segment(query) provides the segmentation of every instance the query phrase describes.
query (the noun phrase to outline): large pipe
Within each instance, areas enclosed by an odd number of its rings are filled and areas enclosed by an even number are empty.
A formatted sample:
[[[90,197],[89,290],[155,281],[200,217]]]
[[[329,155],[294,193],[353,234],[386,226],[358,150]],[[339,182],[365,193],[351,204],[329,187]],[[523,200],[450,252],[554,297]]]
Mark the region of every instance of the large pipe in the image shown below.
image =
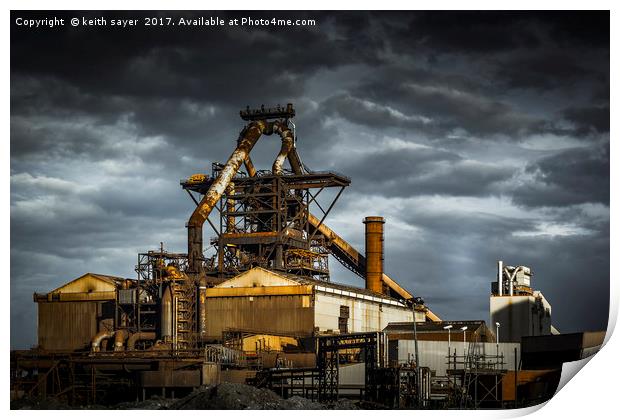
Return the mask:
[[[256,176],[257,171],[252,161],[250,156],[248,155],[244,161],[244,165],[247,171],[248,175],[248,176],[252,177]]]
[[[385,222],[383,217],[375,217],[371,216],[364,219],[365,229],[366,265],[366,289],[370,290],[377,293],[383,293],[383,284],[382,280],[384,259],[383,256],[383,245],[384,240],[383,233],[383,226]]]
[[[108,339],[113,337],[116,333],[113,331],[99,331],[93,338],[91,342],[91,347],[93,352],[95,352],[99,351],[101,343],[104,339]]]
[[[128,331],[124,329],[123,329],[116,331],[116,332],[114,336],[114,351],[122,351],[124,347],[124,343],[125,341],[128,337]]]
[[[268,124],[264,121],[253,121],[243,131],[238,145],[217,177],[192,214],[188,222],[188,271],[193,274],[200,274],[202,266],[201,261],[203,260],[202,249],[202,227],[218,200],[220,199],[228,185],[237,172],[240,167],[246,160],[257,141],[262,134],[271,134],[272,124]]]
[[[293,146],[288,154],[288,159],[292,169],[294,173],[299,175],[303,173],[301,160],[297,152],[297,150],[294,144],[293,145]]]
[[[135,346],[137,342],[147,340],[155,340],[157,335],[153,332],[137,332],[139,333],[132,334],[127,341],[127,350],[129,351],[133,351],[135,350]]]
[[[278,134],[282,139],[282,145],[279,153],[274,162],[272,166],[272,173],[276,175],[281,175],[283,167],[285,160],[290,154],[293,149],[294,145],[294,140],[292,131],[288,127],[285,123],[280,121],[276,121],[273,125],[273,132]]]

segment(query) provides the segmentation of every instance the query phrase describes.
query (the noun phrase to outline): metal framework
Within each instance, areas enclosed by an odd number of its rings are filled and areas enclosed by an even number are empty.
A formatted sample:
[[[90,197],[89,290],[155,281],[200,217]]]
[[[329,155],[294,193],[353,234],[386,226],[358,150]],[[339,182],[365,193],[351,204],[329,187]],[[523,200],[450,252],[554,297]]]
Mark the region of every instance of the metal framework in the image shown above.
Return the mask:
[[[213,258],[205,260],[205,268],[207,276],[223,278],[233,276],[256,266],[306,276],[325,281],[329,281],[329,268],[328,264],[329,244],[325,237],[311,227],[309,221],[310,207],[314,206],[320,210],[321,221],[326,218],[346,186],[350,184],[350,178],[331,172],[302,174],[284,173],[278,176],[269,171],[260,171],[252,178],[239,171],[215,207],[219,215],[218,224],[209,221],[217,236],[212,239],[210,244],[215,247],[216,252]],[[182,185],[196,203],[200,202],[195,195],[204,195],[221,169],[221,164],[214,164],[211,177],[200,182],[181,181]],[[338,188],[338,192],[325,208],[318,200],[319,196],[326,188]]]
[[[137,281],[132,286],[125,289],[119,289],[117,293],[116,308],[115,329],[125,329],[132,333],[151,332],[161,336],[161,302],[165,287],[170,286],[173,295],[174,303],[178,309],[177,314],[174,320],[177,333],[173,348],[180,349],[188,349],[196,346],[196,287],[187,277],[182,274],[187,268],[187,254],[171,253],[164,250],[162,242],[159,250],[154,250],[138,254],[138,260],[135,269],[137,276]]]
[[[365,364],[365,397],[369,400],[377,401],[377,370],[384,367],[386,363],[387,352],[385,347],[387,342],[384,334],[380,332],[360,333],[343,335],[317,336],[317,366],[319,373],[319,401],[333,401],[338,399],[339,379],[339,369],[341,358],[346,359],[345,350],[358,350]]]
[[[467,354],[461,356],[453,355],[448,357],[448,368],[447,372],[457,394],[454,399],[461,408],[499,408],[502,404],[502,394],[501,385],[503,376],[508,372],[504,368],[504,354],[491,355],[480,353],[479,348],[475,342],[469,342]]]

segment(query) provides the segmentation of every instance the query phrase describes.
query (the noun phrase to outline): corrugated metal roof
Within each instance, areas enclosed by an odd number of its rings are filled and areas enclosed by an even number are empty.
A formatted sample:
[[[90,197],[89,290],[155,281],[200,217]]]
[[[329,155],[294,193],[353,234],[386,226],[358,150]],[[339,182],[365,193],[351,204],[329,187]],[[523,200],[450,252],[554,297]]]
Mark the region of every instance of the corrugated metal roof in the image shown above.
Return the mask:
[[[240,274],[232,279],[234,279],[244,275],[244,274],[254,270],[261,270],[288,280],[290,280],[301,285],[308,285],[319,286],[325,288],[335,289],[340,291],[353,293],[372,297],[393,302],[401,302],[400,300],[362,288],[338,283],[322,281],[309,277],[296,275],[288,273],[271,270],[260,267],[255,267],[250,270]],[[226,286],[225,282],[217,287],[224,287]]]
[[[417,332],[445,332],[447,335],[447,330],[443,328],[451,324],[453,327],[452,332],[459,331],[462,327],[467,326],[469,330],[477,330],[482,327],[486,327],[486,322],[482,320],[470,320],[468,321],[448,321],[417,323],[416,328]],[[389,332],[409,332],[413,331],[413,326],[412,322],[393,322],[388,324],[388,326],[382,331]]]
[[[298,282],[302,284],[314,285],[346,291],[384,299],[398,301],[398,300],[385,295],[374,292],[367,289],[338,283],[317,280],[313,278],[285,273],[273,272],[274,274],[282,276]]]
[[[115,287],[121,282],[126,280],[135,281],[135,280],[126,279],[119,277],[101,274],[93,273],[86,273],[81,276],[69,282],[64,284],[48,293],[49,294],[59,293],[60,291],[68,286],[79,282],[86,278],[91,277],[109,284]]]

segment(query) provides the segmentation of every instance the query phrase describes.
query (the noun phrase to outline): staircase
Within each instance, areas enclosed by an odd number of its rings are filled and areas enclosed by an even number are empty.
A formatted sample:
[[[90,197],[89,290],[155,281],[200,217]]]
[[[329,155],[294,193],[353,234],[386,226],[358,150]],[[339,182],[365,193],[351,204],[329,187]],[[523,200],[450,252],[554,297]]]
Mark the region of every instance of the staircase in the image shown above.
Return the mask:
[[[195,347],[196,343],[196,301],[197,303],[196,289],[192,283],[188,282],[177,287],[175,291],[176,311],[176,349],[190,349]]]

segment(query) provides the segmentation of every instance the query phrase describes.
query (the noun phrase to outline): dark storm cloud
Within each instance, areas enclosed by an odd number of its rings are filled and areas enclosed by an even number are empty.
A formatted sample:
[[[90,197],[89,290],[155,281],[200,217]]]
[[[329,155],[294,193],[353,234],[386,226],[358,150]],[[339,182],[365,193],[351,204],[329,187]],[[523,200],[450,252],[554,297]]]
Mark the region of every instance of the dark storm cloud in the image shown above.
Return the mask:
[[[513,194],[515,201],[528,206],[566,206],[574,204],[595,203],[609,204],[610,184],[609,145],[599,149],[581,148],[571,149],[558,154],[540,160],[528,166],[526,170],[534,175],[534,182],[516,189]]]
[[[348,94],[333,95],[323,104],[325,112],[332,112],[357,124],[386,129],[401,128],[413,129],[433,137],[442,137],[459,130],[475,136],[503,135],[513,137],[523,136],[538,131],[544,131],[545,120],[536,115],[531,115],[489,92],[487,88],[471,80],[448,75],[439,76],[423,71],[407,74],[397,71],[389,71],[379,77],[364,81],[355,91],[355,96]],[[390,78],[398,74],[396,83]]]
[[[576,107],[567,108],[563,113],[564,118],[574,124],[577,131],[584,135],[592,132],[597,133],[605,133],[609,132],[610,126],[610,111],[609,106],[590,106],[586,107],[574,108]]]
[[[477,54],[485,54],[525,47],[530,48],[535,47],[541,43],[535,32],[530,30],[533,24],[532,16],[525,13],[490,13],[471,11],[465,11],[457,13],[445,14],[428,12],[417,14],[411,18],[406,28],[401,31],[396,38],[403,49],[407,49],[407,40],[412,39],[434,53]]]
[[[257,97],[271,101],[298,95],[304,87],[299,78],[321,69],[326,69],[353,62],[374,61],[375,57],[359,54],[362,50],[374,53],[375,41],[367,38],[365,44],[359,44],[358,39],[365,39],[362,33],[355,38],[332,39],[320,26],[335,18],[319,14],[317,27],[289,28],[285,31],[271,28],[174,28],[154,28],[150,30],[112,30],[93,28],[81,28],[56,32],[53,37],[41,37],[32,32],[21,35],[13,44],[12,55],[15,63],[11,70],[23,74],[52,75],[80,86],[87,86],[90,91],[154,98],[161,94],[167,97],[187,97],[231,103],[237,107],[239,102],[250,103]],[[365,18],[342,16],[343,26],[348,30],[368,24]],[[271,13],[253,12],[252,17],[289,17],[290,13]],[[115,13],[114,16],[135,17],[153,16],[152,13],[135,12]],[[196,18],[205,14],[189,12],[177,13],[171,12],[166,16]],[[247,16],[247,13],[222,13],[209,14],[225,18]],[[22,54],[22,52],[37,49],[37,54]],[[295,13],[295,18],[305,16],[301,13]],[[64,48],[71,42],[72,49]],[[50,63],[41,67],[40,62]],[[91,13],[96,17],[103,14]]]
[[[194,172],[210,172],[210,163],[227,159],[243,126],[237,112],[246,106],[295,103],[299,153],[311,169],[341,171],[353,179],[326,223],[363,250],[363,225],[350,225],[352,215],[360,219],[369,213],[386,214],[386,271],[405,286],[423,295],[433,310],[448,319],[487,319],[489,285],[497,259],[533,266],[537,284],[554,306],[554,324],[568,330],[605,328],[609,272],[609,12],[587,12],[202,12],[56,12],[66,18],[85,15],[92,17],[255,17],[314,18],[314,27],[194,28],[164,27],[123,29],[61,27],[50,29],[11,28],[11,347],[26,347],[35,342],[36,317],[31,292],[46,292],[88,271],[131,277],[137,253],[158,247],[161,240],[169,250],[184,252],[186,245],[185,223],[194,205],[177,183]],[[261,140],[252,152],[256,166],[269,169],[280,145],[275,135]],[[568,309],[582,303],[597,308],[580,319]],[[334,281],[355,278],[344,269],[334,268]],[[49,12],[12,12],[12,16],[47,17]]]
[[[341,170],[346,173],[355,181],[352,188],[356,191],[378,194],[388,197],[409,197],[415,195],[432,194],[462,196],[483,196],[498,191],[492,187],[495,183],[510,179],[513,171],[509,168],[469,161],[451,152],[428,148],[413,148],[411,149],[381,150],[371,153],[355,160]]]
[[[509,59],[496,69],[497,74],[495,76],[506,83],[510,88],[521,88],[550,89],[562,87],[568,84],[572,84],[590,72],[578,63],[581,61],[572,55],[561,53],[555,53],[548,51],[542,51],[540,55],[534,55],[528,54],[522,57],[517,57]]]

